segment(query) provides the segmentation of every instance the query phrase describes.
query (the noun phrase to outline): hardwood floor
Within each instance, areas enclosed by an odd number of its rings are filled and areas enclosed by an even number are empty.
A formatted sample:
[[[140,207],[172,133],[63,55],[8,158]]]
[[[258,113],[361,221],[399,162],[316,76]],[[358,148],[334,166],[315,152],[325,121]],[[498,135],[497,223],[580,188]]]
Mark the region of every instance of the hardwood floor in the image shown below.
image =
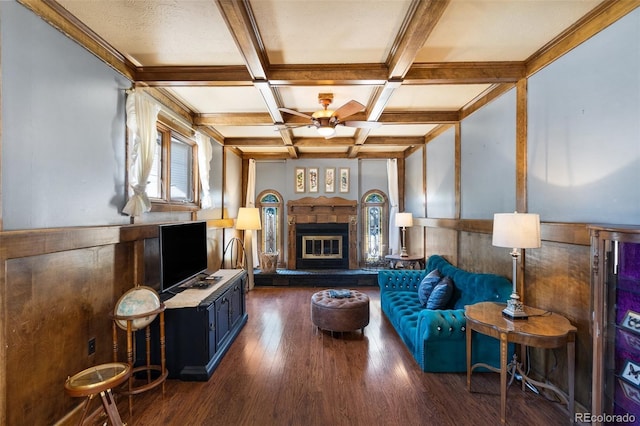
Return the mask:
[[[472,393],[466,391],[466,374],[441,374],[423,373],[380,310],[379,290],[371,287],[357,289],[368,294],[371,300],[370,324],[366,327],[364,336],[357,332],[332,335],[315,329],[310,320],[310,297],[318,288],[259,288],[247,293],[248,322],[208,382],[167,381],[165,397],[159,388],[134,397],[133,418],[129,418],[127,398],[119,398],[118,407],[124,421],[129,425],[368,425],[456,425],[499,424],[499,375],[492,373],[475,373],[472,378]],[[545,425],[568,424],[568,416],[561,406],[529,391],[523,393],[515,383],[509,390],[507,416],[508,424]]]

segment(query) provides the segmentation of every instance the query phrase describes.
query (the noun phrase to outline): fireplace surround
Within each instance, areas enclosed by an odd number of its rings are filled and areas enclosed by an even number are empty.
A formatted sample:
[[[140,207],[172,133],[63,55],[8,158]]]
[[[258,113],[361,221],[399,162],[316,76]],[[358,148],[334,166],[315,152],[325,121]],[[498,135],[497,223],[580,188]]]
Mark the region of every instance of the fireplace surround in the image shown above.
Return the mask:
[[[349,200],[339,197],[307,197],[287,202],[288,241],[287,248],[287,269],[321,269],[325,268],[340,269],[357,269],[357,201]],[[305,250],[308,254],[303,257]]]
[[[310,223],[306,224],[296,224],[296,269],[348,269],[349,265],[348,251],[348,224],[344,223]]]

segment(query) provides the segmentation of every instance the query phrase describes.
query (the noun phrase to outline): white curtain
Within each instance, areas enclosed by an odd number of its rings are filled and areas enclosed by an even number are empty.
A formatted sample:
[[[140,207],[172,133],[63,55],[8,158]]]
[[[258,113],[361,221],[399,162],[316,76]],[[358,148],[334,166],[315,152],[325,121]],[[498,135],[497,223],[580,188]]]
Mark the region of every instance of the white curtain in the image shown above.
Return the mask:
[[[255,230],[247,230],[245,232],[244,241],[247,259],[248,283],[249,289],[253,289],[254,285],[253,265],[259,265],[257,250],[257,244],[255,246],[251,243],[255,240]],[[255,184],[256,179],[255,160],[250,158],[248,166],[248,174],[245,207],[254,208],[255,206]]]
[[[211,198],[209,180],[210,168],[210,164],[212,156],[212,148],[210,138],[197,131],[195,134],[196,143],[198,147],[198,158],[199,172],[201,187],[201,209],[207,209],[213,207]]]
[[[398,171],[397,170],[397,159],[389,159],[387,163],[388,188],[388,192],[390,204],[389,225],[389,247],[395,255],[400,254],[400,249],[401,245],[399,228],[395,226],[395,219],[399,209]]]
[[[151,205],[146,192],[147,181],[152,167],[156,148],[157,133],[156,120],[161,107],[134,89],[128,92],[126,104],[126,123],[129,134],[129,140],[133,142],[132,146],[129,176],[129,182],[133,192],[122,211],[131,216],[139,216],[150,210]]]

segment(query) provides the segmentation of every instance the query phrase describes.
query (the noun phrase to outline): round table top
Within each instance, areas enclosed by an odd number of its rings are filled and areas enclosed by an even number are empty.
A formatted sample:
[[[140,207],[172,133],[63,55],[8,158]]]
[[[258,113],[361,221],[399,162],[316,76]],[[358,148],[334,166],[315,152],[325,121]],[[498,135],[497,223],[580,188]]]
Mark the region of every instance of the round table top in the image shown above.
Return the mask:
[[[419,255],[411,255],[403,256],[399,254],[394,254],[390,255],[385,255],[385,259],[390,260],[403,260],[408,261],[423,260],[425,256]]]
[[[119,385],[125,381],[129,376],[131,372],[131,367],[125,363],[116,362],[103,364],[90,367],[68,378],[65,383],[65,388],[68,394],[72,396],[87,396],[101,392]]]
[[[502,311],[505,307],[505,303],[487,302],[483,302],[472,305],[465,306],[465,316],[467,320],[472,327],[477,326],[493,329],[498,333],[515,334],[523,336],[546,338],[558,338],[566,336],[577,331],[576,327],[572,325],[568,319],[558,314],[536,308],[525,306],[525,312],[529,315],[528,319],[524,320],[517,319],[513,320],[506,318],[502,315]]]

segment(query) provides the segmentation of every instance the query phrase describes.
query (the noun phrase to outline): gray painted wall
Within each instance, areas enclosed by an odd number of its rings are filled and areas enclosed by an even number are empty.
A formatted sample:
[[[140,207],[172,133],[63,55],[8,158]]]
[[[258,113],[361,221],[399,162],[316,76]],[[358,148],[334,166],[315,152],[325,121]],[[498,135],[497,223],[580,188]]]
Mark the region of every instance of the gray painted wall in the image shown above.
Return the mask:
[[[285,202],[292,199],[321,196],[332,197],[336,196],[348,199],[357,199],[359,186],[358,167],[358,160],[344,159],[302,159],[298,160],[266,161],[256,161],[256,195],[266,189],[275,189],[281,193]],[[336,179],[341,168],[348,168],[350,177],[349,192],[340,193],[337,181],[334,193],[328,193],[324,191],[325,177],[325,170],[330,167],[336,169]],[[317,168],[319,175],[319,184],[318,192],[309,192],[308,172],[306,174],[305,191],[300,193],[295,192],[294,175],[297,167],[303,167],[307,172],[310,167]]]
[[[566,222],[598,222],[628,224],[640,224],[640,9],[635,11],[529,79],[529,118],[528,167],[529,211],[540,213],[544,220]]]
[[[125,142],[124,91],[130,82],[16,2],[0,2],[0,27],[2,75],[2,211],[5,230],[129,223],[129,218],[120,214],[125,201]]]
[[[0,17],[2,97],[2,211],[5,230],[51,227],[123,224],[130,220],[119,213],[125,202],[125,153],[124,92],[130,82],[16,2],[0,2]],[[541,213],[543,221],[637,223],[640,216],[640,25],[640,10],[635,11],[529,79],[529,210]],[[515,94],[512,90],[462,122],[462,218],[490,218],[495,211],[509,211],[515,207]],[[366,189],[380,186],[386,193],[386,168],[374,160],[361,162],[347,159],[317,160],[309,159],[259,165],[257,192],[268,187],[281,189],[286,200],[311,195],[334,195],[357,200]],[[427,146],[427,198],[429,202],[429,217],[446,217],[451,214],[454,202],[450,156],[453,137],[448,131]],[[325,167],[350,167],[350,193],[323,194],[323,175]],[[318,194],[293,192],[293,171],[296,166],[319,168],[322,183]],[[240,161],[229,160],[225,201],[234,213],[240,203],[238,181]],[[222,196],[222,147],[215,147],[211,178],[212,195],[217,208]],[[409,183],[422,173],[420,161],[407,160]]]
[[[387,159],[363,159],[359,161],[359,176],[360,190],[357,198],[359,202],[361,198],[366,192],[372,190],[379,190],[388,196]]]
[[[475,112],[461,123],[461,219],[492,219],[495,212],[512,212],[515,208],[515,109],[515,88],[494,101],[490,105]]]
[[[455,129],[451,127],[436,139],[428,143],[426,147],[427,151],[426,166],[426,181],[427,185],[426,198],[427,217],[434,218],[455,218],[456,213],[455,208]]]
[[[640,224],[640,106],[640,10],[636,10],[531,77],[528,84],[528,209],[541,215],[542,221],[635,224]],[[462,153],[461,190],[462,218],[490,219],[493,213],[510,211],[515,208],[515,88],[465,119],[461,125]],[[454,207],[453,164],[454,135],[451,129],[427,145],[427,196],[429,217],[449,217]]]
[[[418,150],[405,159],[405,190],[404,211],[412,213],[414,217],[425,217],[425,195],[424,184],[423,150]]]
[[[4,230],[80,226],[128,224],[131,218],[120,213],[125,203],[126,153],[125,90],[131,86],[130,82],[101,61],[16,2],[0,2],[0,21],[2,97],[2,211]],[[210,177],[210,190],[215,208],[222,206],[222,178],[223,148],[214,141]],[[190,214],[182,212],[147,213],[136,221],[147,222],[190,220]],[[237,181],[239,173],[229,180]]]

